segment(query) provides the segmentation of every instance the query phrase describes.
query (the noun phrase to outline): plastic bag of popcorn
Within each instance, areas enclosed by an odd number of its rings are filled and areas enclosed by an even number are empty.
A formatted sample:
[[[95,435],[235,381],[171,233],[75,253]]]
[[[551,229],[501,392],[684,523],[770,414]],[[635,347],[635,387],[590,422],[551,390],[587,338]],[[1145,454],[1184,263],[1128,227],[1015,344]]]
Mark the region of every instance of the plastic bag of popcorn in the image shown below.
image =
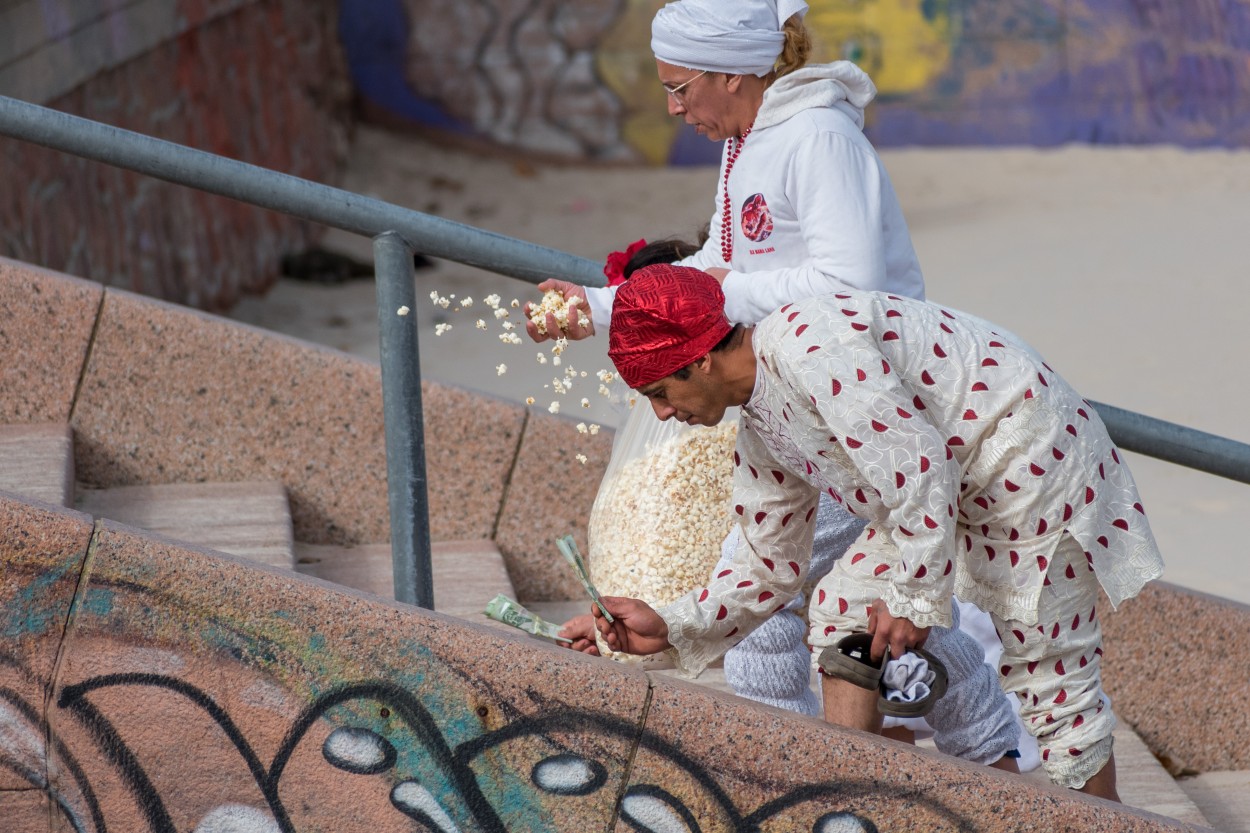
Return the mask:
[[[660,421],[645,402],[637,403],[616,435],[611,458],[590,513],[588,529],[588,565],[594,585],[605,595],[636,597],[657,608],[670,603],[697,587],[705,585],[720,556],[722,543],[732,526],[732,461],[738,421],[737,409],[730,409],[720,424],[711,427],[691,426],[672,420]],[[618,660],[660,665],[668,663],[662,656],[646,658],[613,653],[600,637],[598,645],[601,654]]]

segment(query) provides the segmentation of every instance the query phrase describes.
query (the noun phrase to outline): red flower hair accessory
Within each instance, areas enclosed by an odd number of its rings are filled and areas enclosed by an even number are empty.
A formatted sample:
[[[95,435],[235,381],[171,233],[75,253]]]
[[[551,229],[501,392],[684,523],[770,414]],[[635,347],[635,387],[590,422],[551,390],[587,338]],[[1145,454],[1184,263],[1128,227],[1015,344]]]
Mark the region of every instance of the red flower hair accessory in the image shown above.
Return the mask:
[[[610,287],[617,286],[625,282],[626,278],[624,274],[625,267],[633,256],[647,244],[644,238],[630,244],[623,252],[612,252],[607,258],[603,272],[608,281],[607,285]]]

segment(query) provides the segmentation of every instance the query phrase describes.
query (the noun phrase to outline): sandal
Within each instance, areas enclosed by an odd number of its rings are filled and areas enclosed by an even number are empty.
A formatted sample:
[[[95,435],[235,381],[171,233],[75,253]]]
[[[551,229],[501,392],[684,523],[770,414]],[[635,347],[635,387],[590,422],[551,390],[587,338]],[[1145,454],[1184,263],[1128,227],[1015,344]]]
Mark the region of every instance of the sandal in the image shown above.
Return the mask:
[[[822,674],[847,681],[863,689],[880,689],[883,670],[888,659],[888,652],[879,665],[873,665],[869,654],[873,636],[866,633],[854,633],[845,637],[836,644],[825,648],[818,657],[818,666]]]
[[[945,694],[948,684],[948,674],[943,663],[930,653],[920,648],[914,648],[910,651],[924,658],[934,675],[933,681],[929,684],[930,692],[926,697],[915,701],[905,702],[890,700],[885,696],[887,691],[884,681],[879,682],[880,697],[877,704],[878,710],[882,715],[903,718],[921,717],[931,712],[937,701]]]

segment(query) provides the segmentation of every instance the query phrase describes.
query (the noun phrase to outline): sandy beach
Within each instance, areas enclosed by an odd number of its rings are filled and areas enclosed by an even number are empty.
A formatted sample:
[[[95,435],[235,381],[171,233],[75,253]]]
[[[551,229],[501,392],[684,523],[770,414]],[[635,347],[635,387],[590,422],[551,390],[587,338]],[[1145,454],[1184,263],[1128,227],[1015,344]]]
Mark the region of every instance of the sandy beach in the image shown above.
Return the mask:
[[[882,152],[902,203],[925,274],[930,299],[975,313],[1013,331],[1037,348],[1081,393],[1091,399],[1249,443],[1245,359],[1250,340],[1244,333],[1246,205],[1250,191],[1250,152],[1073,146],[1057,149],[907,149]],[[617,168],[554,166],[465,153],[418,139],[369,128],[358,131],[343,188],[596,260],[640,237],[693,236],[713,213],[714,168]],[[554,367],[537,363],[537,344],[503,345],[494,321],[485,333],[473,327],[486,294],[536,301],[538,294],[530,285],[445,261],[417,273],[421,363],[427,377],[546,408]],[[1166,581],[1250,604],[1250,573],[1241,518],[1250,517],[1250,486],[1130,454],[1151,522],[1167,560]],[[376,360],[379,354],[373,282],[365,279],[331,287],[284,279],[264,298],[245,299],[231,314],[233,318]],[[614,426],[621,416],[597,392],[592,372],[608,367],[605,337],[571,345],[563,361],[592,376],[562,399],[561,413],[575,420]],[[331,231],[324,245],[366,261],[372,259],[369,240]],[[443,310],[428,302],[429,292],[475,298],[476,310]],[[453,328],[435,337],[435,323],[451,323]]]

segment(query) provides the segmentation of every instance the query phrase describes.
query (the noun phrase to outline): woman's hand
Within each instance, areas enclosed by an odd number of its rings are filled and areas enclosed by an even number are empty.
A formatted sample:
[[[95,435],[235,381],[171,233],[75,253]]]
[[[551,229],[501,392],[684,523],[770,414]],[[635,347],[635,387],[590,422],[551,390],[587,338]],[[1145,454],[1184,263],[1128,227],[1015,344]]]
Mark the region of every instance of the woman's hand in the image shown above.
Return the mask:
[[[667,624],[654,609],[640,600],[624,597],[602,597],[602,602],[615,619],[611,624],[596,606],[594,610],[595,626],[613,651],[641,655],[657,653],[670,647]]]
[[[565,330],[561,331],[559,324],[553,315],[548,313],[546,317],[546,334],[540,333],[530,317],[533,304],[527,302],[524,306],[523,311],[526,317],[526,332],[533,341],[538,342],[553,340],[562,336],[571,341],[581,340],[594,335],[595,331],[591,317],[591,311],[584,287],[565,281],[549,278],[536,286],[541,291],[559,290],[567,301],[577,297],[580,301]]]
[[[870,657],[875,662],[879,662],[888,646],[891,658],[898,658],[912,648],[922,647],[929,634],[929,628],[919,628],[906,619],[893,617],[882,599],[876,599],[869,611],[868,632],[874,636],[870,651]]]
[[[572,643],[558,643],[573,650],[595,656],[600,656],[595,639],[595,619],[593,614],[583,614],[567,621],[558,632],[559,636],[570,639]]]
[[[718,283],[723,285],[726,276],[732,270],[722,267],[712,267],[705,270],[705,272],[717,280]]]

